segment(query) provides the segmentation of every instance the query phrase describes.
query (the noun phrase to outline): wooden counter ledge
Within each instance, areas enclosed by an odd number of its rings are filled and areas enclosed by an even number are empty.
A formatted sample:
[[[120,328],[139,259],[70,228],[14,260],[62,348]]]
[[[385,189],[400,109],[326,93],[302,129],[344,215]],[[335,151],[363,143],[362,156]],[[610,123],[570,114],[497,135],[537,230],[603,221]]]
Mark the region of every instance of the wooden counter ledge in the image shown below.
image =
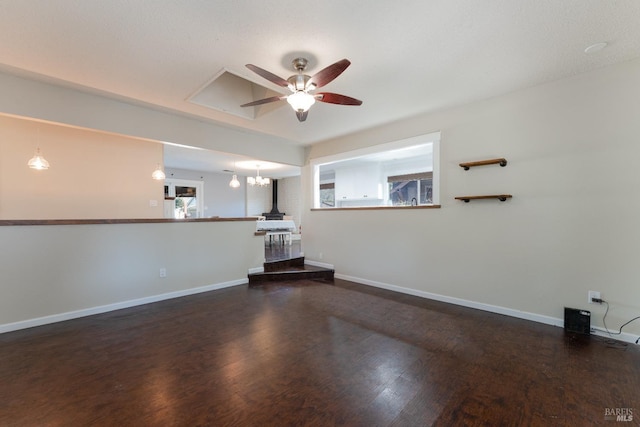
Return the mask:
[[[229,218],[215,217],[213,218],[179,219],[156,218],[140,219],[67,219],[33,220],[0,220],[0,226],[23,226],[46,225],[82,225],[105,224],[133,224],[156,223],[184,223],[217,222],[250,221],[256,221],[256,218],[245,217]]]

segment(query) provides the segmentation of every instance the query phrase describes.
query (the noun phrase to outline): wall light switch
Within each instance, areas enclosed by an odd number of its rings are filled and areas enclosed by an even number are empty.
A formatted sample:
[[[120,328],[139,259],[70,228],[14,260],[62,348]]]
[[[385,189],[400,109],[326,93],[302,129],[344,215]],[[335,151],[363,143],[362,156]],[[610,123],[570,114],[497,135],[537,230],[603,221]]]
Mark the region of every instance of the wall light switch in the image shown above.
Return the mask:
[[[149,206],[152,207],[157,207],[158,205],[158,200],[149,200]]]

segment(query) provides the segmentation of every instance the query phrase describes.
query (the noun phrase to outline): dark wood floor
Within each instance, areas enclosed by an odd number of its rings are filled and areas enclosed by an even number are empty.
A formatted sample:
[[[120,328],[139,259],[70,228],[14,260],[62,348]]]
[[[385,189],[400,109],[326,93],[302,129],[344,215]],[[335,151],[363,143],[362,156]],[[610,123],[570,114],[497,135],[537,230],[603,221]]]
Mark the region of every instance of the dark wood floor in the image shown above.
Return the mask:
[[[279,283],[251,289],[241,286],[0,335],[0,426],[388,426],[581,426],[618,424],[605,419],[605,408],[632,408],[635,424],[640,417],[640,352],[637,346],[611,344],[597,337],[583,339],[566,336],[562,329],[336,280],[334,285],[313,282]]]

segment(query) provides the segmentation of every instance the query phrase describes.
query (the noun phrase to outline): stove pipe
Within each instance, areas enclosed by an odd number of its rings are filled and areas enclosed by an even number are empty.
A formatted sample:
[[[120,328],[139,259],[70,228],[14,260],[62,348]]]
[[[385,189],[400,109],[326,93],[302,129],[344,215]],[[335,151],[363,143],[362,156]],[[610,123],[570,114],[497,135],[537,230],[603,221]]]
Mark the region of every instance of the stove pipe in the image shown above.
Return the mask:
[[[278,180],[274,179],[273,181],[272,179],[272,210],[269,212],[272,214],[278,214],[281,212],[279,212],[277,207],[278,197]]]
[[[274,220],[282,220],[285,213],[280,213],[277,206],[278,198],[278,179],[272,179],[272,210],[268,213],[262,213],[267,219]]]

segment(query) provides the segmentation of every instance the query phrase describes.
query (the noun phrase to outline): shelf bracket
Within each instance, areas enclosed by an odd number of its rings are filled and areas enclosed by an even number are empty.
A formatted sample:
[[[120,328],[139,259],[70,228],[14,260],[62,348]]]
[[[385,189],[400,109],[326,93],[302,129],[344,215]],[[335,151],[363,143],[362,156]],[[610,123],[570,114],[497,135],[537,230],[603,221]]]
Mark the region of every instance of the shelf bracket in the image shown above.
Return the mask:
[[[468,196],[461,196],[455,197],[456,200],[460,200],[465,202],[466,203],[467,203],[472,200],[489,199],[497,199],[502,202],[506,201],[508,199],[513,197],[512,195],[508,194],[501,194],[499,195],[490,195]]]

